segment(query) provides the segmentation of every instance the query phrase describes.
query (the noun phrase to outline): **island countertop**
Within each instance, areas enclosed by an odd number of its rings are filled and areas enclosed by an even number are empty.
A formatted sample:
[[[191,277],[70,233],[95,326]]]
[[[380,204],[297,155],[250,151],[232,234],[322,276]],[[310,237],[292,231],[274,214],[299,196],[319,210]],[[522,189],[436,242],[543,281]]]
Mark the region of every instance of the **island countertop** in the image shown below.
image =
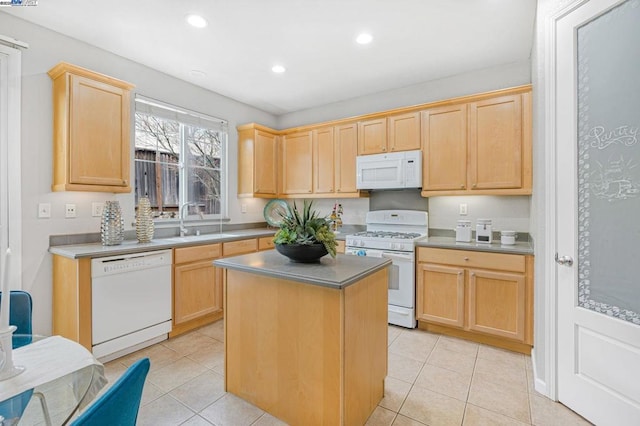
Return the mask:
[[[327,255],[317,263],[298,263],[292,262],[286,257],[274,250],[259,252],[215,260],[214,265],[218,267],[247,272],[294,281],[338,289],[342,289],[383,268],[388,267],[392,263],[391,259],[354,256],[338,254],[335,260]]]

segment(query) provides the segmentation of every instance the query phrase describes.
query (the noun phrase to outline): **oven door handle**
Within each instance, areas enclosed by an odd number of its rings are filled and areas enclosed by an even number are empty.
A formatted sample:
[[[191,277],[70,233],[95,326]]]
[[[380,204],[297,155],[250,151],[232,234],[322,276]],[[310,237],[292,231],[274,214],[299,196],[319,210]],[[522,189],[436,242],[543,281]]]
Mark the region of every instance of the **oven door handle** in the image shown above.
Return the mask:
[[[393,253],[383,252],[381,257],[388,258],[394,260],[409,261],[410,263],[413,259],[413,255],[411,254],[405,254],[407,255]]]

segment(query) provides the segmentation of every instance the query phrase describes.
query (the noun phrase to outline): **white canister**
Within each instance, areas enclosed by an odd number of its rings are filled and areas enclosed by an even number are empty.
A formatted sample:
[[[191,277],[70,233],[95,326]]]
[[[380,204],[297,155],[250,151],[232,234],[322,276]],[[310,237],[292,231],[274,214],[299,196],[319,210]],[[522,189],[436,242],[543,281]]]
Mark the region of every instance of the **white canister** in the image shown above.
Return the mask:
[[[508,230],[504,230],[502,231],[501,232],[501,244],[504,245],[514,245],[517,238],[517,234],[516,231]]]
[[[472,235],[471,224],[471,220],[458,220],[456,228],[456,242],[471,242]]]
[[[492,219],[477,219],[476,226],[476,242],[481,243],[492,243]]]

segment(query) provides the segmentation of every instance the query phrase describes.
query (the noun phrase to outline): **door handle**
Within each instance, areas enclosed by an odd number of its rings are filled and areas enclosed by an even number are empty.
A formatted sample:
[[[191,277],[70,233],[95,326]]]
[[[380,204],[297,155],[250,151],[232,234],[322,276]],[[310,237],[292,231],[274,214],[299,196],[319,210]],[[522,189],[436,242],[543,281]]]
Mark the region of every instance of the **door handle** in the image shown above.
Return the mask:
[[[558,256],[558,252],[555,255],[555,262],[560,265],[569,267],[573,265],[573,258],[570,256]]]

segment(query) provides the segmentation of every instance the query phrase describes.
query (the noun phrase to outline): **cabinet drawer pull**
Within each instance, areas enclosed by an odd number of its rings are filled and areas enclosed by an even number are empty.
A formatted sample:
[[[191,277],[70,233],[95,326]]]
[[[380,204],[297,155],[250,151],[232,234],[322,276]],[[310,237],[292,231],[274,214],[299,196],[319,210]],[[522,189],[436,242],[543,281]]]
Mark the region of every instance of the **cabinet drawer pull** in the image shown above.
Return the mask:
[[[469,260],[469,257],[464,257],[464,260],[467,261]]]

